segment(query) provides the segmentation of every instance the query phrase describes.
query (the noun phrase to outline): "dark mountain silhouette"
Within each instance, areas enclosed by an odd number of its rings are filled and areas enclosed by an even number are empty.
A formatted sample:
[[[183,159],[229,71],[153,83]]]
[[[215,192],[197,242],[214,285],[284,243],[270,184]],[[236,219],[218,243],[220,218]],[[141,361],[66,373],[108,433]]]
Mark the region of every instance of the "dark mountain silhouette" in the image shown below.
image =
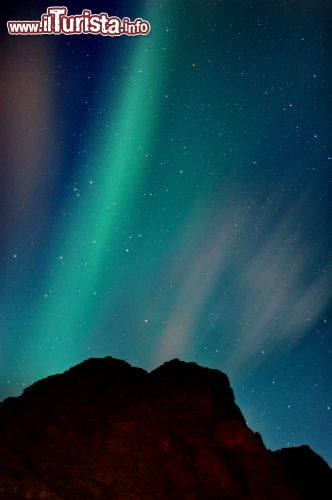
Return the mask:
[[[42,499],[61,500],[120,499],[124,500],[177,499],[206,500],[210,499],[289,500],[332,498],[332,471],[325,462],[307,447],[288,449],[272,452],[266,449],[259,434],[250,431],[235,401],[227,376],[221,372],[177,360],[170,361],[150,373],[108,356],[102,359],[90,359],[62,374],[43,379],[25,390],[20,397],[6,399],[0,406],[0,499]]]
[[[317,499],[332,499],[332,477],[331,470],[327,463],[308,446],[304,445],[299,447],[287,448],[275,451],[274,454],[280,459],[283,464],[286,475],[290,481],[300,494],[302,498],[306,500]]]

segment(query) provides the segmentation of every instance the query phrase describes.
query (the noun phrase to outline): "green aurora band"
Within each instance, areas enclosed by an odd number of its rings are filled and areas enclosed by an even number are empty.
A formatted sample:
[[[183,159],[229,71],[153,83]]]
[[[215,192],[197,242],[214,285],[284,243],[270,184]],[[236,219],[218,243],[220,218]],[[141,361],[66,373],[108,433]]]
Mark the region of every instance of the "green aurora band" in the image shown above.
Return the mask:
[[[112,269],[112,275],[105,273],[105,262],[112,262],[116,257],[114,228],[123,223],[124,215],[129,213],[135,205],[136,194],[146,174],[146,153],[150,148],[163,86],[163,73],[167,64],[167,53],[161,58],[163,41],[162,32],[158,29],[159,19],[148,11],[146,15],[153,28],[148,37],[136,37],[131,61],[128,70],[130,78],[126,76],[118,109],[111,111],[111,103],[104,107],[115,115],[111,118],[117,130],[108,130],[108,135],[93,138],[92,152],[98,157],[90,160],[99,166],[95,178],[86,191],[80,190],[82,200],[75,199],[63,212],[70,214],[55,235],[55,249],[51,261],[63,266],[53,274],[54,267],[46,279],[45,290],[50,292],[43,297],[43,304],[31,328],[34,334],[27,339],[23,357],[29,356],[29,352],[40,352],[37,365],[31,368],[30,378],[36,378],[65,369],[87,355],[86,346],[99,318],[110,305],[106,300],[104,306],[97,305],[96,297],[104,296],[110,285],[116,283],[116,270]]]

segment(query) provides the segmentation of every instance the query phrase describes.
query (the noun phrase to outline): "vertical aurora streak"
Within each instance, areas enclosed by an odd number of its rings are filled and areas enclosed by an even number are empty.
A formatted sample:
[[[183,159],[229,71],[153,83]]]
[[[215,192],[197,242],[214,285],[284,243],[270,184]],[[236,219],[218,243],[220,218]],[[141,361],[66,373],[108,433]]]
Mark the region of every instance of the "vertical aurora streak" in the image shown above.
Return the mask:
[[[137,190],[146,174],[146,153],[151,147],[151,140],[158,115],[163,84],[163,74],[167,65],[166,57],[160,58],[162,37],[157,28],[149,37],[141,37],[135,42],[128,70],[130,77],[122,80],[120,99],[114,108],[113,101],[106,103],[105,107],[115,127],[101,138],[91,133],[92,151],[98,157],[92,161],[96,169],[95,179],[79,193],[84,199],[84,203],[64,208],[65,213],[71,213],[57,230],[52,260],[60,265],[61,269],[47,276],[44,288],[51,291],[44,296],[45,304],[32,327],[35,334],[26,352],[39,352],[35,368],[37,373],[47,373],[65,369],[87,353],[86,346],[94,326],[99,316],[105,313],[104,308],[110,308],[110,303],[96,305],[96,298],[103,297],[110,284],[116,283],[116,268],[112,266],[112,260],[116,259],[114,228],[123,223],[124,213],[130,213],[135,205]],[[155,27],[161,22],[151,8],[146,15]],[[108,273],[104,271],[106,261],[111,263]]]

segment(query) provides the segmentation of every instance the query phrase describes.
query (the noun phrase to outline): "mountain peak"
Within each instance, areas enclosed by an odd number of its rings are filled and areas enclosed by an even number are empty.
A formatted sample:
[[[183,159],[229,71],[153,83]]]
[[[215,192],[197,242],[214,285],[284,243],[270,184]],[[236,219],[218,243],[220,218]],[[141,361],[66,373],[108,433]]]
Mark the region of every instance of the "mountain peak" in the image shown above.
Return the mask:
[[[320,495],[313,496],[319,489],[318,478],[331,495],[331,468],[307,447],[273,453],[266,449],[259,434],[252,432],[247,426],[240,410],[236,404],[228,378],[224,373],[189,362],[173,359],[149,373],[115,358],[90,358],[60,375],[51,376],[32,385],[20,397],[6,399],[0,406],[0,499],[44,498],[55,499],[115,499],[170,498],[199,499],[232,498],[290,500],[328,498]],[[299,483],[298,470],[306,470],[305,474]]]

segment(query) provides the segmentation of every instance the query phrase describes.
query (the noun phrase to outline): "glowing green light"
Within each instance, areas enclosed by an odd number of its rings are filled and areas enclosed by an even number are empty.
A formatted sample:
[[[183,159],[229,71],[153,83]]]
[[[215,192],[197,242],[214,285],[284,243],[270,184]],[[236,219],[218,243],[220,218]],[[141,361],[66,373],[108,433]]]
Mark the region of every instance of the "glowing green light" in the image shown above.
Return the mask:
[[[36,307],[36,318],[32,330],[32,337],[25,347],[27,357],[30,352],[39,353],[37,366],[30,368],[39,376],[64,369],[87,355],[86,342],[100,313],[103,293],[110,285],[111,275],[103,275],[105,262],[112,262],[114,255],[112,247],[116,242],[115,228],[124,224],[124,215],[133,211],[137,191],[145,174],[146,155],[149,150],[158,114],[165,62],[161,57],[163,36],[158,25],[161,21],[149,11],[145,16],[151,22],[152,30],[148,36],[129,39],[135,46],[131,64],[124,80],[121,99],[116,110],[112,110],[112,120],[115,125],[103,138],[94,137],[91,149],[98,160],[92,159],[92,163],[98,166],[98,171],[87,189],[77,192],[66,210],[69,215],[55,236],[53,263],[46,281],[43,302]],[[111,110],[111,103],[104,108]]]

